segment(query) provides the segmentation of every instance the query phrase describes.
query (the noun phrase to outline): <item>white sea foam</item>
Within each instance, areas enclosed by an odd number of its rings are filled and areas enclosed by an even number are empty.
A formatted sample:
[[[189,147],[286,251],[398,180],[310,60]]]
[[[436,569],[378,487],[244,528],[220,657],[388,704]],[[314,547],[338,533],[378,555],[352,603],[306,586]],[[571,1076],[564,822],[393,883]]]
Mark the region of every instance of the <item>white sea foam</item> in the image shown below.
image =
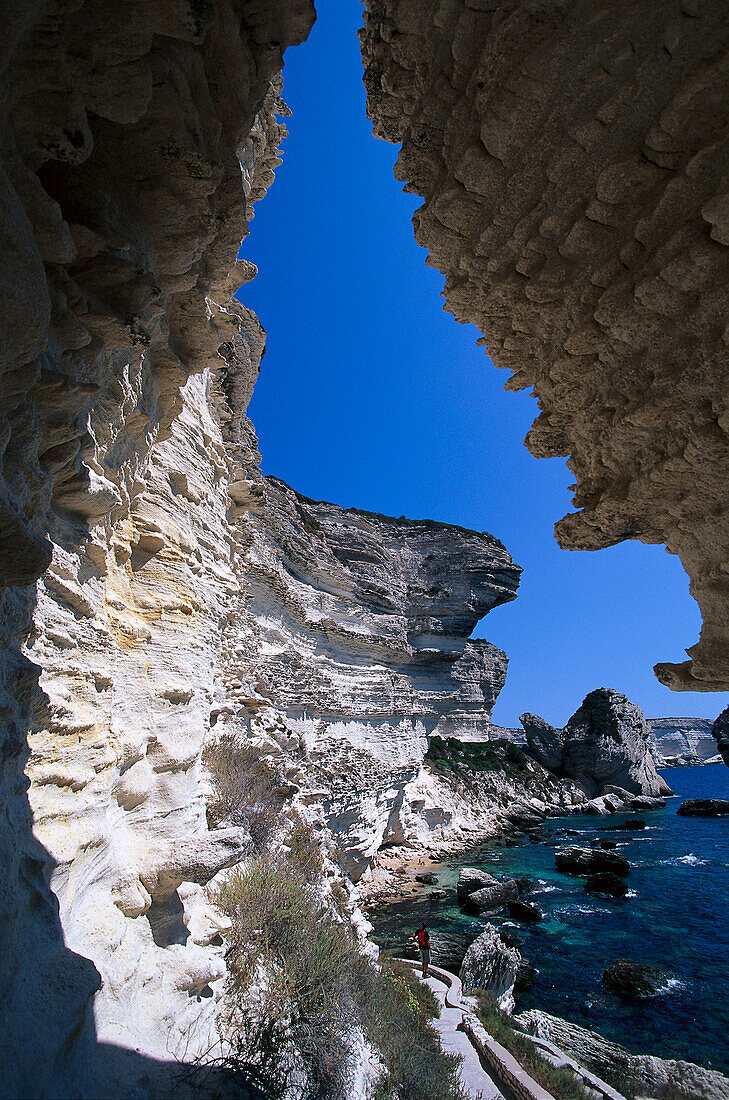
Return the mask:
[[[691,866],[707,866],[709,861],[698,856],[692,853],[690,853],[685,856],[679,858],[677,862]]]
[[[659,865],[664,866],[677,866],[681,865],[688,866],[707,866],[710,861],[691,853],[684,856],[671,858],[659,861]]]

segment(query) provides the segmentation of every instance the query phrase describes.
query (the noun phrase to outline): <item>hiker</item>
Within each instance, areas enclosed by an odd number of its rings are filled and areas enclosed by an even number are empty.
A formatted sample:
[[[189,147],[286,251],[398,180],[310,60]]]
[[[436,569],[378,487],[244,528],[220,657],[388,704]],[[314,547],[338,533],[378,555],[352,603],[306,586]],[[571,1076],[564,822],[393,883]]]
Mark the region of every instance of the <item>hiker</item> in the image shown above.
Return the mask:
[[[422,974],[423,978],[428,977],[428,970],[430,962],[430,937],[424,922],[421,927],[414,933],[412,938],[417,940],[420,949],[422,965]]]

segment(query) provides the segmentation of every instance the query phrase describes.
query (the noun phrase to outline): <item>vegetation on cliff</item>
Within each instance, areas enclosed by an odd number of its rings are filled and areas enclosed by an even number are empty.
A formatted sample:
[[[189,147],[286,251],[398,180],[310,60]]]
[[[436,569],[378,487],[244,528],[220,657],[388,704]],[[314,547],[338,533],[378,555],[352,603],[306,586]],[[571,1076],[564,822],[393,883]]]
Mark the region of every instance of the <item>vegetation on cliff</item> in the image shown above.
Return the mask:
[[[226,739],[205,753],[218,797],[215,806],[220,817],[254,825],[257,835],[250,860],[230,871],[212,894],[212,899],[229,919],[225,1008],[220,1027],[227,1053],[224,1067],[227,1077],[242,1088],[257,1088],[264,1097],[295,1097],[299,1100],[336,1100],[356,1094],[382,1100],[464,1100],[458,1078],[458,1059],[443,1053],[430,1022],[439,1012],[434,996],[404,967],[388,962],[378,967],[366,953],[350,922],[345,890],[329,885],[321,839],[281,794],[280,778],[268,762],[255,759],[255,751]],[[359,1078],[365,1087],[352,1085]]]

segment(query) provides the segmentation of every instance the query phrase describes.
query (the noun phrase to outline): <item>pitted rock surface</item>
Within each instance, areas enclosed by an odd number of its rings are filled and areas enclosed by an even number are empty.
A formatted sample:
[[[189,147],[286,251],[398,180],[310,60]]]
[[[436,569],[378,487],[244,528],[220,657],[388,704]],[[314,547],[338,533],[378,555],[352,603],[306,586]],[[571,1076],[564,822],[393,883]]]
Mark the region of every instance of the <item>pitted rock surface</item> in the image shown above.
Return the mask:
[[[557,538],[568,549],[600,549],[625,539],[664,544],[682,559],[704,619],[701,637],[685,663],[656,665],[657,677],[674,689],[725,690],[729,687],[728,598],[725,576],[729,547],[725,516],[729,503],[728,384],[729,164],[729,13],[723,0],[650,0],[622,5],[609,0],[445,0],[434,8],[424,0],[367,0],[361,39],[369,113],[377,136],[402,144],[395,175],[425,200],[414,217],[416,239],[429,250],[428,263],[445,273],[446,310],[480,328],[494,365],[512,371],[507,389],[533,388],[541,411],[526,440],[536,457],[565,456],[576,480],[575,511],[557,523]]]

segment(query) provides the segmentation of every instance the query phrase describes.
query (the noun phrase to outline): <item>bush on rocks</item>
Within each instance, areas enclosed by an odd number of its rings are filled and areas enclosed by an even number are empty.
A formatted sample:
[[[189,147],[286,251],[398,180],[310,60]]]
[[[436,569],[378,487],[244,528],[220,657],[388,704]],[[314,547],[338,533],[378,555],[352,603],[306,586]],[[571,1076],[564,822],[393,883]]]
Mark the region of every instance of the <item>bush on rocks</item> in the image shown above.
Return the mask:
[[[233,871],[215,893],[214,901],[231,918],[228,953],[227,1011],[221,1030],[230,1050],[227,1066],[241,1083],[262,1089],[266,1096],[295,1095],[302,1100],[340,1100],[349,1095],[352,1075],[366,1043],[379,1053],[385,1070],[375,1089],[373,1100],[465,1100],[459,1082],[457,1059],[443,1053],[430,1021],[439,1011],[434,996],[405,966],[385,963],[380,971],[363,952],[349,923],[337,921],[321,897],[321,883],[286,851],[258,856],[246,868]]]

